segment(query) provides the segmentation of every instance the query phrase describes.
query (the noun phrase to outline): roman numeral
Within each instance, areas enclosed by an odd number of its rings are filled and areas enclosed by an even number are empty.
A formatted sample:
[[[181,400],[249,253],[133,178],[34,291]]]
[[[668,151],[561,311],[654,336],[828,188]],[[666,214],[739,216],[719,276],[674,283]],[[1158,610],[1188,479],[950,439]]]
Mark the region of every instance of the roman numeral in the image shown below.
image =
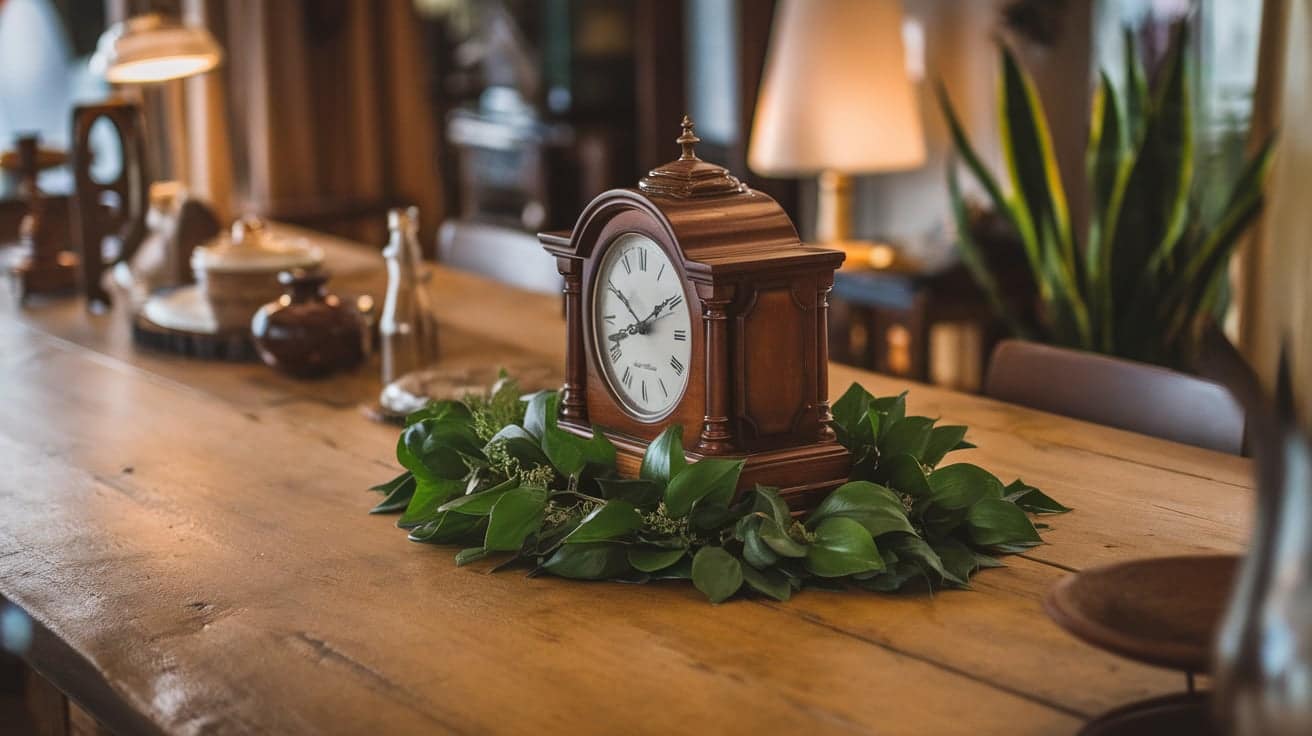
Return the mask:
[[[658,378],[658,382],[662,391],[664,396],[668,398],[668,392],[664,383],[663,384],[663,379]]]
[[[622,349],[619,343],[613,343],[610,349],[610,358],[612,363],[616,363],[620,360],[622,353]]]
[[[673,333],[674,340],[679,341],[687,341],[687,334],[686,330],[676,329]]]
[[[667,306],[672,309],[680,305],[683,301],[682,296],[676,295],[673,299]]]
[[[641,398],[644,403],[648,401],[647,389],[646,384],[644,379],[641,383]]]
[[[627,367],[622,377],[622,381],[626,388],[631,387],[633,376],[631,371],[631,367]]]
[[[644,272],[647,271],[647,251],[643,249],[639,251],[639,269]]]
[[[663,272],[665,265],[666,264],[662,263],[657,275],[656,280],[659,281]]]
[[[676,373],[676,375],[682,375],[684,368],[683,364],[675,357],[671,355],[669,363]]]
[[[622,264],[626,270],[626,274],[632,274],[632,269],[627,252],[622,257]]]
[[[604,318],[606,322],[613,322],[615,321],[616,315],[612,314],[607,314],[609,315],[604,315]]]

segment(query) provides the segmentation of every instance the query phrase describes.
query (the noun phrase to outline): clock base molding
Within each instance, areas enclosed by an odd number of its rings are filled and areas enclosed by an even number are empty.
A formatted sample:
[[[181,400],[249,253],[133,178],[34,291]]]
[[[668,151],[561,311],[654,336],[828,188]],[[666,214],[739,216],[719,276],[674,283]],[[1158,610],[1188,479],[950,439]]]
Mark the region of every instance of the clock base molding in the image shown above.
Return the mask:
[[[836,441],[740,454],[708,455],[685,450],[685,458],[692,463],[707,457],[730,459],[740,458],[745,461],[738,488],[739,493],[752,488],[758,484],[776,487],[793,511],[803,511],[813,507],[830,491],[848,481],[851,465],[851,454]],[[623,477],[637,477],[648,443],[621,434],[605,431],[606,436],[616,448],[616,468]],[[593,438],[592,427],[577,425],[561,418],[559,427],[586,439]]]

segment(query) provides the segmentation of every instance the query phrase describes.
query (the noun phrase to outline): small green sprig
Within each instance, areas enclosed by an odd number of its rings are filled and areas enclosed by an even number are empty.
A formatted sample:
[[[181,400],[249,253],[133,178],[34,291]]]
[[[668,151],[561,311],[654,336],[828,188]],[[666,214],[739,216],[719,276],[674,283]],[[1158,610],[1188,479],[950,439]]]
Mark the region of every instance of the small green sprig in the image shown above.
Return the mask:
[[[670,426],[649,445],[637,478],[620,478],[615,469],[615,449],[598,429],[587,440],[556,426],[557,393],[546,391],[520,397],[513,379],[502,379],[487,395],[434,403],[407,418],[396,452],[406,472],[373,489],[386,495],[373,512],[402,512],[398,523],[414,541],[465,546],[456,556],[458,566],[494,555],[529,567],[534,574],[641,582],[657,579],[687,579],[714,603],[748,592],[782,601],[807,586],[892,592],[919,580],[933,587],[964,587],[977,569],[1001,565],[994,555],[1019,552],[1041,542],[1028,513],[1058,513],[1070,510],[1019,479],[1008,486],[978,466],[962,463],[940,466],[946,454],[974,446],[964,440],[966,428],[905,414],[905,395],[878,398],[854,384],[833,406],[835,432],[853,456],[852,477],[807,514],[796,518],[775,489],[761,486],[736,494],[743,461],[709,458],[689,465],[684,458],[681,426]]]

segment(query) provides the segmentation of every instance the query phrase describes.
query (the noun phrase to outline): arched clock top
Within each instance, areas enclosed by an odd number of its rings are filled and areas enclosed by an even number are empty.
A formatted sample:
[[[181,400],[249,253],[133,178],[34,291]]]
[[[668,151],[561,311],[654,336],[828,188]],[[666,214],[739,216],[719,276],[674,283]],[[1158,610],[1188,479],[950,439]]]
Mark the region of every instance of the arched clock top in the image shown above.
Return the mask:
[[[579,259],[590,258],[613,219],[636,213],[663,241],[676,245],[683,269],[693,281],[763,269],[836,268],[843,258],[841,252],[801,244],[794,224],[780,205],[772,198],[741,183],[723,167],[699,159],[693,147],[697,140],[690,120],[685,115],[683,132],[677,140],[682,150],[680,158],[650,171],[635,188],[618,188],[601,193],[583,210],[570,233],[543,239],[544,246],[556,256]]]

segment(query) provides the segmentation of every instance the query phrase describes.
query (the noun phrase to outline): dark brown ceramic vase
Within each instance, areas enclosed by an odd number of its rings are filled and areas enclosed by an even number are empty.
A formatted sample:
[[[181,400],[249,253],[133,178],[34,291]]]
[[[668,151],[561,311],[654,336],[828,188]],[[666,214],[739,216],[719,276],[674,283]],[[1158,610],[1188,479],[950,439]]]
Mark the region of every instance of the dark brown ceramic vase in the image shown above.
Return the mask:
[[[329,274],[319,271],[313,272],[298,269],[280,273],[278,279],[286,291],[282,297],[261,307],[252,318],[251,331],[259,354],[266,364],[291,375],[305,378],[318,377],[355,367],[362,361],[362,325],[358,313],[323,288]]]

